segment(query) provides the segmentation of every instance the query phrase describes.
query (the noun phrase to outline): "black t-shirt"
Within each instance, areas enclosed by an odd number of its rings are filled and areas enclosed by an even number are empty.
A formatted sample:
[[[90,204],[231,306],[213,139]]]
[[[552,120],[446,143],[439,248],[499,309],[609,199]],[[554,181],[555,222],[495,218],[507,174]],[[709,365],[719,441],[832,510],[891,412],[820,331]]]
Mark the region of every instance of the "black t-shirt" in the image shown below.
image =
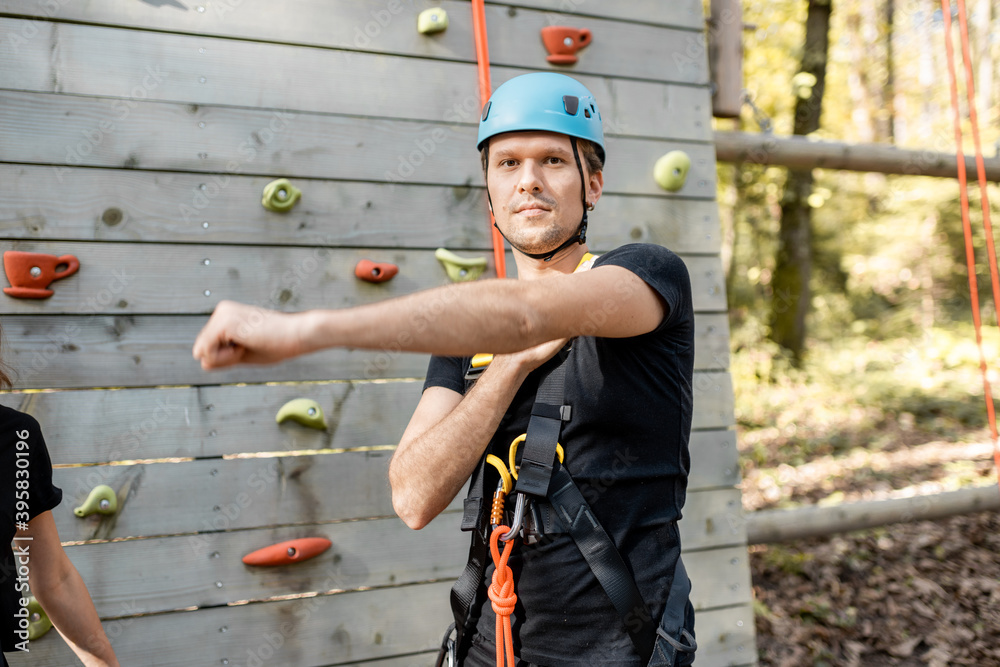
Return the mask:
[[[62,491],[52,484],[52,466],[38,422],[31,416],[0,405],[0,645],[3,651],[16,651],[15,643],[23,641],[14,634],[16,628],[14,616],[20,609],[20,597],[27,597],[27,589],[21,587],[27,582],[23,576],[18,582],[17,564],[11,545],[16,533],[16,522],[26,522],[57,506],[62,498]],[[31,542],[20,541],[15,543],[15,549],[28,544],[29,569]]]
[[[563,424],[560,441],[565,450],[565,466],[623,556],[655,620],[661,616],[680,547],[676,523],[684,503],[690,459],[687,445],[691,427],[694,319],[689,274],[681,259],[664,247],[647,244],[629,244],[600,256],[593,266],[616,265],[628,269],[656,291],[666,304],[666,316],[654,331],[628,339],[577,337],[567,363],[565,403],[572,406],[572,420]],[[568,533],[531,547],[517,542],[510,560],[518,601],[513,617],[516,653],[524,660],[543,665],[639,665],[639,659],[622,621]],[[540,377],[556,360],[551,361],[527,376],[486,450],[506,461],[510,442],[525,431]],[[465,394],[468,358],[432,357],[424,387],[441,386]],[[478,641],[494,642],[495,618],[489,600],[484,599],[477,625]],[[486,466],[485,488],[491,496],[499,478],[491,466]],[[590,317],[615,317],[615,303]],[[492,579],[493,565],[487,566],[483,587]]]

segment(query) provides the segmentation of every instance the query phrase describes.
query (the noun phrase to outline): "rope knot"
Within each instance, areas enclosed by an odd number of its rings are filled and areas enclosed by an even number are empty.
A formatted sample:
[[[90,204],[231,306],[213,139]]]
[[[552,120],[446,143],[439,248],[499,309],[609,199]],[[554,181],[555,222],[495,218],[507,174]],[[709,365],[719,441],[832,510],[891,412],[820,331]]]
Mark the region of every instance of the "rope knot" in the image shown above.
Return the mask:
[[[501,556],[498,544],[499,538],[511,530],[506,526],[496,526],[490,537],[490,548],[495,567],[488,593],[496,618],[497,660],[497,667],[513,667],[515,663],[514,657],[512,632],[510,616],[514,610],[517,598],[515,592],[512,572],[507,564],[513,548],[513,540],[506,542]]]
[[[517,597],[514,589],[511,569],[505,565],[502,569],[496,569],[493,574],[492,579],[492,584],[488,590],[488,595],[492,603],[492,607],[495,613],[501,616],[510,616],[516,605]]]

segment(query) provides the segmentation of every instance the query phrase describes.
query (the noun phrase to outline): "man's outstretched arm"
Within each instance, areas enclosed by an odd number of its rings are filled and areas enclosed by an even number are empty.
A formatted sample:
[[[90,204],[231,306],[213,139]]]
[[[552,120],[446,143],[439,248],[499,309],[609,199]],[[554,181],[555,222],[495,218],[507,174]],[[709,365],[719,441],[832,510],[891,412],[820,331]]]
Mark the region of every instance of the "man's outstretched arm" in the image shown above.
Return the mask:
[[[193,353],[206,370],[242,363],[271,363],[331,347],[383,349],[468,357],[478,352],[513,353],[553,340],[582,335],[605,337],[631,337],[652,331],[662,320],[666,309],[659,295],[631,271],[611,264],[584,272],[529,280],[491,280],[444,286],[373,304],[338,310],[314,310],[290,315],[230,302],[221,302],[195,342]]]

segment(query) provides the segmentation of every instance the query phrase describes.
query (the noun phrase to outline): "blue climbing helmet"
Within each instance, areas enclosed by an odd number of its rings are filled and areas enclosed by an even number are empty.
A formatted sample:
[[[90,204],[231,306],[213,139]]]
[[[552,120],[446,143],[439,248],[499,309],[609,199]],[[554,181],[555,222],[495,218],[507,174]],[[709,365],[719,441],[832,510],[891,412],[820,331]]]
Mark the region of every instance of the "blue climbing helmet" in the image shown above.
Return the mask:
[[[539,72],[518,76],[508,81],[495,90],[484,108],[478,131],[477,148],[481,151],[488,139],[501,133],[532,130],[549,131],[591,141],[595,146],[602,163],[605,159],[605,148],[600,114],[595,98],[587,88],[571,77],[554,72]]]
[[[606,160],[601,117],[594,97],[588,89],[573,78],[558,73],[541,72],[517,76],[495,90],[483,110],[478,133],[477,147],[481,152],[491,137],[504,133],[522,131],[548,131],[569,136],[576,165],[581,178],[583,215],[575,234],[548,253],[529,253],[515,246],[493,222],[496,228],[512,246],[527,257],[548,261],[565,248],[575,243],[585,244],[588,224],[587,210],[594,210],[586,196],[586,184],[576,139],[584,139],[593,143],[602,166]],[[492,201],[487,184],[487,195],[492,209]]]

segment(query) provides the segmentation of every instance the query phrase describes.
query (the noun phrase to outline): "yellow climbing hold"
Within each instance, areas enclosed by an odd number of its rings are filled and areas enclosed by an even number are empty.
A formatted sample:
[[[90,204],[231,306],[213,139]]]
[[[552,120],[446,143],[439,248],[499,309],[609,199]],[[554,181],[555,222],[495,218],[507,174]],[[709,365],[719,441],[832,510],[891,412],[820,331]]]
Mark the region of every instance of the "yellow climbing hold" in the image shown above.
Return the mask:
[[[431,8],[423,11],[418,15],[417,30],[423,34],[428,34],[440,32],[446,30],[449,24],[447,13],[443,8]]]
[[[280,424],[287,420],[291,420],[305,426],[321,430],[327,429],[327,423],[323,410],[315,400],[306,398],[298,398],[285,403],[279,410],[276,416],[276,422]]]
[[[658,185],[665,190],[672,192],[677,192],[683,188],[691,165],[690,157],[682,151],[676,150],[663,155],[656,163],[654,167],[654,178]]]
[[[301,190],[292,185],[288,179],[282,178],[268,183],[263,190],[262,201],[263,207],[269,210],[282,213],[290,211],[300,199],[302,194]]]
[[[44,610],[34,596],[29,596],[27,599],[28,603],[26,608],[28,612],[28,640],[33,641],[41,637],[49,631],[53,626]]]
[[[444,248],[438,248],[435,252],[435,256],[443,265],[450,279],[455,282],[473,281],[485,271],[488,261],[485,257],[473,258],[463,258]]]
[[[110,486],[101,484],[97,486],[92,490],[83,504],[73,510],[77,517],[83,518],[95,513],[110,515],[115,513],[118,508],[118,501],[116,493]]]

